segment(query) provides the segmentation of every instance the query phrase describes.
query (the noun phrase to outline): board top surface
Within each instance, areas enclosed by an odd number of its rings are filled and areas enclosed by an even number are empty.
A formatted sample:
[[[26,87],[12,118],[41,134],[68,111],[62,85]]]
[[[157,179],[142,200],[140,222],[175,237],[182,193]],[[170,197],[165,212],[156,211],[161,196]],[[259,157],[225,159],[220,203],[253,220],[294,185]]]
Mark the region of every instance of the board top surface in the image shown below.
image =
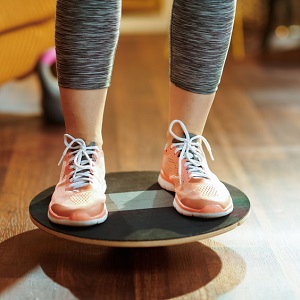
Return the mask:
[[[59,225],[50,222],[47,216],[48,206],[55,187],[51,187],[41,192],[31,201],[29,209],[31,219],[34,224],[41,229],[56,236],[77,242],[107,246],[122,247],[149,247],[166,246],[190,242],[215,236],[230,231],[244,222],[250,211],[250,203],[248,198],[242,191],[231,185],[224,183],[232,196],[234,207],[233,212],[227,216],[219,218],[207,219],[182,216],[173,207],[174,193],[162,189],[157,182],[158,172],[145,172],[129,172],[107,173],[106,178],[108,188],[106,192],[109,215],[107,220],[102,224],[86,227],[74,227]]]

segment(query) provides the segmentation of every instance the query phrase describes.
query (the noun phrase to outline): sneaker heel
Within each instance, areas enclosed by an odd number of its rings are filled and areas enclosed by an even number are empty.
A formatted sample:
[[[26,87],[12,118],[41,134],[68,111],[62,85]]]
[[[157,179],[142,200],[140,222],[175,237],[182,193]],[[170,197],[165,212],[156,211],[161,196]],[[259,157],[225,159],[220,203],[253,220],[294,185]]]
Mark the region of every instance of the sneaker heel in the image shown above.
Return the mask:
[[[164,189],[169,190],[167,191],[175,192],[175,189],[173,185],[162,178],[161,175],[159,175],[158,180],[159,185]]]

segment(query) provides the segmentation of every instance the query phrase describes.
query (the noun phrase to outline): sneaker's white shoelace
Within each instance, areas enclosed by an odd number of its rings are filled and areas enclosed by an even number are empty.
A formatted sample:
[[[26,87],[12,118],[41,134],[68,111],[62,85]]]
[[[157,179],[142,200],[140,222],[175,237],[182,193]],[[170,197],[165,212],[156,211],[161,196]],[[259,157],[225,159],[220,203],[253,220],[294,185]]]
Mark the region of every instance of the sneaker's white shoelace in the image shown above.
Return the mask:
[[[187,129],[182,121],[178,120],[173,120],[170,125],[169,130],[170,134],[179,142],[172,142],[171,148],[176,147],[175,153],[180,152],[179,158],[178,175],[180,180],[180,184],[182,184],[182,160],[184,159],[187,161],[184,165],[187,169],[189,173],[189,178],[207,178],[207,174],[203,168],[203,164],[205,161],[205,156],[202,149],[202,141],[207,149],[209,153],[212,160],[214,160],[211,148],[208,142],[202,135],[198,135],[191,137]],[[186,137],[180,137],[175,134],[172,129],[175,123],[178,123],[181,127],[185,136]]]
[[[84,186],[93,181],[93,175],[94,163],[91,157],[96,154],[96,150],[100,150],[97,146],[93,145],[94,146],[86,146],[86,144],[83,140],[79,138],[75,138],[68,134],[64,134],[64,142],[66,147],[58,164],[59,166],[63,160],[69,149],[71,150],[72,156],[69,162],[73,170],[70,174],[70,181],[71,183],[69,187],[75,190]],[[68,140],[72,140],[69,143]]]

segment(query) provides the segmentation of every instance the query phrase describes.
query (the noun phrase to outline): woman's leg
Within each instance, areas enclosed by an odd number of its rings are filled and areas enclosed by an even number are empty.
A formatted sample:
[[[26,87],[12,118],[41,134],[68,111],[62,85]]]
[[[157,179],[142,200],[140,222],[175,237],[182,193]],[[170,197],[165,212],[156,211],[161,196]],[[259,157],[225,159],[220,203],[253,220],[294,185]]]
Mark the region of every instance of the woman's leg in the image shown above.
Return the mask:
[[[57,5],[55,42],[56,40],[58,81],[60,88],[61,99],[66,127],[66,132],[84,140],[88,143],[94,140],[100,147],[102,144],[102,122],[107,90],[110,82],[116,47],[118,42],[121,13],[121,0],[87,0],[83,1],[77,0],[58,0]]]
[[[172,15],[170,39],[171,45],[170,74],[170,104],[169,121],[176,119],[181,119],[191,133],[202,134],[221,76],[227,54],[231,36],[235,11],[235,0],[174,0]],[[181,131],[178,127],[174,131]]]
[[[110,82],[116,47],[119,35],[119,29],[121,13],[121,0],[57,0],[56,21],[56,32],[55,36],[57,57],[57,68],[61,99],[66,127],[66,132],[64,139],[66,147],[62,157],[62,169],[59,181],[52,196],[48,211],[48,217],[52,222],[64,225],[77,226],[88,226],[104,222],[108,215],[105,203],[105,193],[106,189],[104,155],[102,149],[102,123],[107,91]]]
[[[220,80],[229,46],[233,24],[235,8],[235,0],[174,0],[172,15],[170,39],[171,43],[170,76],[170,108],[169,117],[170,125],[167,137],[167,144],[165,148],[160,175],[158,181],[162,187],[175,192],[174,205],[178,212],[188,216],[212,218],[226,215],[233,210],[232,200],[227,189],[209,169],[206,160],[202,147],[204,143],[212,157],[209,144],[202,134]]]
[[[103,143],[102,136],[102,125],[107,89],[84,90],[68,89],[60,87],[60,91],[61,99],[66,129],[67,133],[75,137],[81,138],[88,144],[94,141],[101,148]]]
[[[215,97],[215,93],[210,94],[208,95],[193,93],[178,87],[174,84],[170,82],[169,92],[170,96],[169,103],[169,124],[173,120],[178,119],[182,121],[188,129],[190,133],[191,132],[197,135],[202,135],[206,122],[209,112]],[[177,135],[182,133],[181,128],[175,126],[174,131]],[[172,139],[172,137],[168,132],[168,140]]]

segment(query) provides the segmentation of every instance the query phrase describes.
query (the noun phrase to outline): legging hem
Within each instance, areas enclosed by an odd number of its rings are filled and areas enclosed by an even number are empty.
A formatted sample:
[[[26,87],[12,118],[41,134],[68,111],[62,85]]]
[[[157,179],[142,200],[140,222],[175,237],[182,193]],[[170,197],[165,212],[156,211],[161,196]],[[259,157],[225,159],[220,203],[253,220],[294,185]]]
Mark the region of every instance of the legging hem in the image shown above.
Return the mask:
[[[102,85],[85,86],[72,85],[66,84],[68,85],[64,84],[59,84],[59,88],[73,89],[76,90],[92,90],[105,89],[110,87],[110,85],[100,86]]]
[[[172,80],[169,81],[177,87],[189,92],[199,94],[205,95],[209,95],[214,93],[219,89],[217,88],[216,88],[212,90],[204,90],[195,88],[191,88],[191,87],[184,85],[186,84],[178,83]]]

